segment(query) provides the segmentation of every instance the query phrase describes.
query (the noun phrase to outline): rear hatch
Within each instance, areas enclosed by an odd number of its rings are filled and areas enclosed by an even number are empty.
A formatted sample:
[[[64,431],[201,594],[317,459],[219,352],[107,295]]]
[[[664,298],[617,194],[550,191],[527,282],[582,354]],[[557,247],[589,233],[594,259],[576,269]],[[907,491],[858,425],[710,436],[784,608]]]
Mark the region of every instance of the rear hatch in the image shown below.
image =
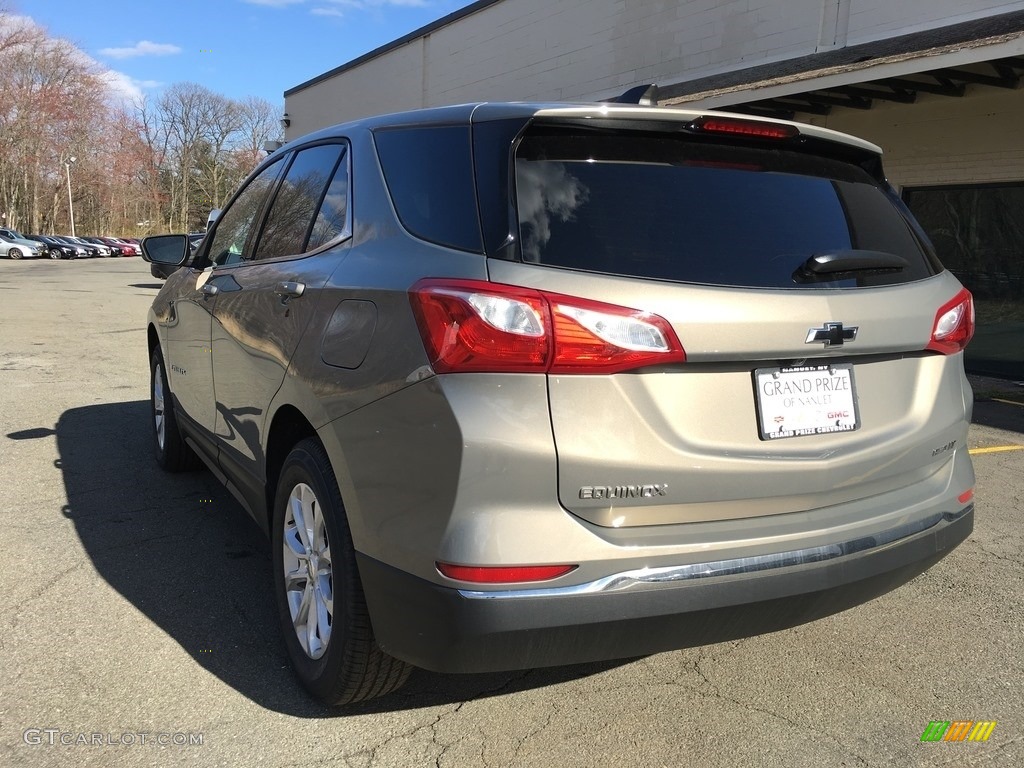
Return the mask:
[[[513,145],[516,225],[501,256],[489,260],[490,280],[650,313],[666,320],[684,352],[613,373],[585,367],[548,375],[552,429],[558,457],[559,498],[564,507],[594,524],[618,527],[756,516],[825,507],[921,483],[937,494],[945,488],[955,447],[963,445],[967,424],[961,350],[973,319],[969,295],[936,261],[924,236],[882,178],[878,154],[862,142],[802,135],[787,124],[712,118],[662,119],[643,119],[548,115],[535,118]],[[548,299],[556,315],[560,300]]]

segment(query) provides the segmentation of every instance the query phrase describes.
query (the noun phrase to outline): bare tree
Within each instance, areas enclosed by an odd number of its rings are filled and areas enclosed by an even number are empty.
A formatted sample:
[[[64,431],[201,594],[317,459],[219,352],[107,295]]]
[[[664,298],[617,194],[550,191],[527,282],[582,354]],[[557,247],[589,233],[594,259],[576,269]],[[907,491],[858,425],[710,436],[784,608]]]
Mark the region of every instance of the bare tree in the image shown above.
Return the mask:
[[[136,234],[202,228],[209,210],[220,206],[263,156],[263,143],[279,135],[275,114],[280,110],[262,99],[233,100],[195,83],[178,83],[165,90],[157,99],[125,107],[99,66],[70,42],[52,37],[29,19],[12,14],[5,0],[0,0],[0,220],[6,225],[35,231],[62,232],[71,230],[68,200],[68,162],[76,157],[70,176],[77,231],[97,233]]]

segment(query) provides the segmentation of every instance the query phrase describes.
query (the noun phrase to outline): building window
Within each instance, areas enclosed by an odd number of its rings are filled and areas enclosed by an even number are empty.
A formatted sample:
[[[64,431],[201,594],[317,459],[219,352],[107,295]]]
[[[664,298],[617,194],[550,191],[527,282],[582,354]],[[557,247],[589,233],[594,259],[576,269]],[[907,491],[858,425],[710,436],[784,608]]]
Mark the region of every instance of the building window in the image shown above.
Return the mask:
[[[975,296],[978,331],[967,350],[967,368],[973,372],[1024,379],[1024,182],[1005,184],[904,188],[903,198],[931,239],[942,262]]]

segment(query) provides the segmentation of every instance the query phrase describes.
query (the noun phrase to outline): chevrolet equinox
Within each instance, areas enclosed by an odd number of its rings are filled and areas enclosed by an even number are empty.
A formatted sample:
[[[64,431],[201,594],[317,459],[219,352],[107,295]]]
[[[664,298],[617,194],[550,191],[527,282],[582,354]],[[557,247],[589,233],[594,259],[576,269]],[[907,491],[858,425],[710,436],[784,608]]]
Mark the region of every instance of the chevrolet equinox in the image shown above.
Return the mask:
[[[153,433],[158,464],[172,472],[205,463],[270,536],[276,600],[290,659],[302,683],[325,703],[344,704],[384,694],[401,686],[413,666],[444,672],[498,671],[638,656],[785,628],[858,605],[908,581],[950,552],[972,532],[974,474],[965,442],[973,403],[962,354],[974,331],[973,298],[937,260],[930,242],[884,177],[879,147],[820,127],[745,116],[641,106],[483,103],[370,118],[306,135],[268,156],[229,201],[193,255],[183,234],[147,238],[147,260],[177,269],[155,299],[148,321]]]

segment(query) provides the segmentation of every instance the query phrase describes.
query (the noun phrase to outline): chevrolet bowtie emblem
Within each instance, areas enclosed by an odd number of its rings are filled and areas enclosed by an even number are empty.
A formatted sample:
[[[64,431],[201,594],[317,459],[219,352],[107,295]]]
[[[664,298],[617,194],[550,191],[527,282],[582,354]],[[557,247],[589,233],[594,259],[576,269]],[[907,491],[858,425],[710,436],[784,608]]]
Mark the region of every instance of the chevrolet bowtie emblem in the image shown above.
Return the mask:
[[[825,347],[837,346],[841,346],[847,341],[855,341],[859,327],[854,327],[844,328],[843,323],[830,322],[826,322],[822,328],[814,328],[810,329],[804,343],[823,343]]]

